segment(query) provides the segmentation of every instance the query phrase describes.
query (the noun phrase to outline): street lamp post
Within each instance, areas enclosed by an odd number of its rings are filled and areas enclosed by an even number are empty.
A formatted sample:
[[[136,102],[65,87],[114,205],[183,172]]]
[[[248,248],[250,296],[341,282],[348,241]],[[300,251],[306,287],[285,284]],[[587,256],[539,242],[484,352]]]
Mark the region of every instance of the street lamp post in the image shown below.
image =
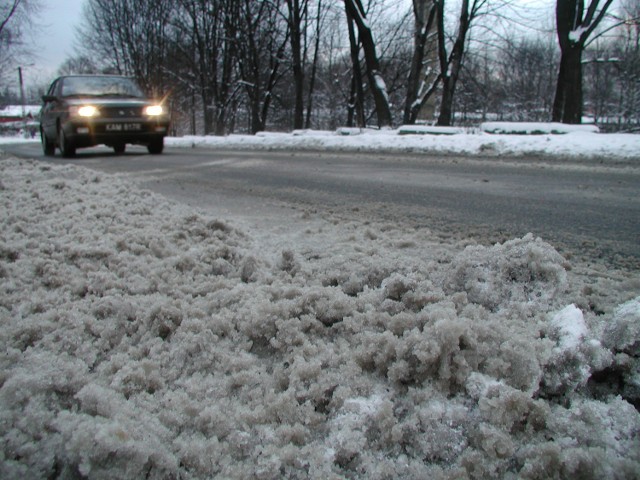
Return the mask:
[[[21,112],[23,123],[23,137],[28,138],[27,126],[27,122],[25,108],[25,102],[24,85],[22,72],[22,68],[20,65],[18,68],[19,83],[20,89]]]
[[[25,100],[25,95],[23,73],[23,66],[18,66],[18,71],[20,92],[21,112],[23,123],[23,132],[24,138],[29,138],[29,135],[27,127],[27,118]],[[30,67],[35,65],[32,63],[24,66]]]

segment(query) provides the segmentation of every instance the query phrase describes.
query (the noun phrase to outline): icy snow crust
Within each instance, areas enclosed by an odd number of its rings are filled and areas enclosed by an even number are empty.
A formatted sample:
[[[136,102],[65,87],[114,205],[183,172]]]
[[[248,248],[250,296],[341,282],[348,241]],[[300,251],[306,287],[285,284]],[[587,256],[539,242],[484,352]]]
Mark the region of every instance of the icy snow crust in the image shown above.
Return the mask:
[[[6,158],[0,161],[0,363],[1,479],[27,478],[158,479],[259,478],[459,479],[464,478],[637,478],[640,474],[640,415],[631,402],[639,403],[640,297],[610,280],[581,278],[551,245],[530,235],[493,246],[418,244],[419,256],[410,256],[389,231],[372,225],[343,225],[331,244],[316,248],[293,246],[272,251],[226,220],[212,218],[140,189],[123,179],[80,168]],[[600,316],[589,307],[597,296]]]

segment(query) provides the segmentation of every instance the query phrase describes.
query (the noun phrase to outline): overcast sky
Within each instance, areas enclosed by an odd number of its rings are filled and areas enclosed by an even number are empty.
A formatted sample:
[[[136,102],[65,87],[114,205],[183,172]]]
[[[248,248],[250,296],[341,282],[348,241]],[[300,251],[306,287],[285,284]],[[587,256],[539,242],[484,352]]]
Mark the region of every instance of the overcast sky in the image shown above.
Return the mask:
[[[34,34],[32,49],[37,53],[32,66],[27,66],[23,68],[26,81],[37,82],[47,82],[53,79],[59,67],[73,52],[75,30],[80,21],[82,8],[86,0],[41,0],[43,7],[36,22],[40,26]]]

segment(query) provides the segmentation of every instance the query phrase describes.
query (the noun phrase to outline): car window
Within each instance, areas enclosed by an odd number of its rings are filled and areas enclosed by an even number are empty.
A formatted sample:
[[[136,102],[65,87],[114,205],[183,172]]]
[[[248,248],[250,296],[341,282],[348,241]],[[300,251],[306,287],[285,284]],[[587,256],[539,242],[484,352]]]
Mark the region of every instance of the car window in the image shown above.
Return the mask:
[[[47,95],[51,95],[52,96],[56,94],[57,87],[59,82],[59,80],[57,80],[53,82],[49,88]]]
[[[134,81],[125,77],[85,77],[79,76],[77,77],[68,77],[64,79],[61,95],[64,97],[73,96],[126,96],[140,98],[144,98],[144,95]]]

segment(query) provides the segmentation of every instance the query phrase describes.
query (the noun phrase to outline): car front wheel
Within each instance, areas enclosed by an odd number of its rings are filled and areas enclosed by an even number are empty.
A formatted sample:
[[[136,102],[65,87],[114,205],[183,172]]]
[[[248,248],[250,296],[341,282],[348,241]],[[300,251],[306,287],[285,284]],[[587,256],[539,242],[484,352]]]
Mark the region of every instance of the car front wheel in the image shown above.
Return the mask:
[[[55,154],[55,143],[48,138],[43,130],[41,128],[40,132],[43,151],[44,155],[47,156],[54,156]]]
[[[69,158],[74,157],[76,152],[76,148],[72,141],[69,141],[66,136],[63,129],[60,126],[58,133],[58,145],[61,151],[63,157]]]
[[[164,144],[163,138],[158,138],[160,139],[154,139],[147,145],[148,151],[151,154],[160,154],[163,152]]]

